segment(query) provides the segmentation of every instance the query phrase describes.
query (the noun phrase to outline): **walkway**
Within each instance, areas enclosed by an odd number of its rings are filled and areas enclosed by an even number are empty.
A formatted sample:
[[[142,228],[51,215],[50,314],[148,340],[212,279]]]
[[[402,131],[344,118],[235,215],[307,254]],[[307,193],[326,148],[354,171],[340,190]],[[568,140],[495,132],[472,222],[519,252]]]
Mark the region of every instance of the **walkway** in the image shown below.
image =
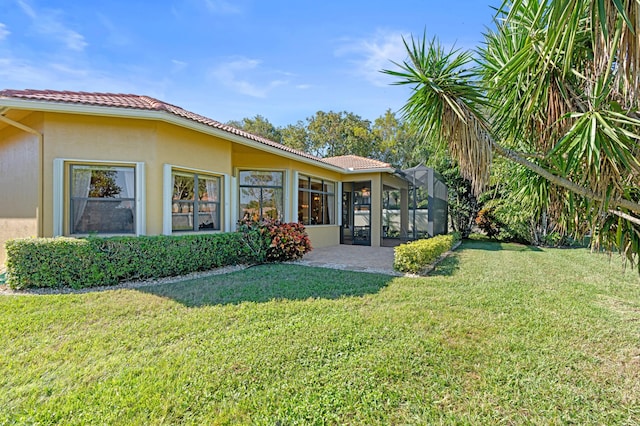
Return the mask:
[[[396,276],[402,276],[403,274],[393,270],[394,247],[375,247],[351,245],[339,245],[335,246],[322,248],[315,248],[309,253],[305,255],[303,259],[295,262],[297,264],[319,267],[365,272],[378,273]]]

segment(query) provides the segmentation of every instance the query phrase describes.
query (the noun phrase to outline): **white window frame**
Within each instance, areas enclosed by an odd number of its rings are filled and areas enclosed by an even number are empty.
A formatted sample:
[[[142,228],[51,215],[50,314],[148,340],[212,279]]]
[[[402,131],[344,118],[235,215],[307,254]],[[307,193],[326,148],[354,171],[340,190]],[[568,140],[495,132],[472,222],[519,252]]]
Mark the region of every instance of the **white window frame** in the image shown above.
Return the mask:
[[[164,163],[163,168],[163,235],[183,235],[191,233],[195,234],[205,232],[227,232],[231,231],[230,216],[231,215],[229,198],[230,190],[230,180],[228,174],[212,171],[205,170]],[[220,230],[202,231],[185,231],[173,232],[172,219],[173,190],[172,179],[172,174],[174,171],[213,176],[221,178],[220,193],[221,200],[219,204],[223,218]]]
[[[239,217],[240,209],[240,172],[252,171],[275,172],[281,172],[283,176],[282,190],[283,194],[283,222],[290,222],[292,213],[290,192],[291,188],[290,182],[291,178],[289,169],[269,168],[243,167],[236,167],[234,170],[235,177],[234,178],[234,194],[236,198],[234,202],[235,217],[238,222],[241,218]]]
[[[53,162],[53,236],[56,237],[65,235],[64,216],[64,208],[70,205],[65,198],[65,176],[70,172],[70,165],[86,165],[123,166],[134,167],[135,171],[135,236],[146,235],[146,201],[145,162],[138,162],[114,160],[97,160],[62,158],[56,158]],[[130,234],[100,234],[100,236],[117,235],[132,235]],[[80,234],[67,234],[71,236]]]

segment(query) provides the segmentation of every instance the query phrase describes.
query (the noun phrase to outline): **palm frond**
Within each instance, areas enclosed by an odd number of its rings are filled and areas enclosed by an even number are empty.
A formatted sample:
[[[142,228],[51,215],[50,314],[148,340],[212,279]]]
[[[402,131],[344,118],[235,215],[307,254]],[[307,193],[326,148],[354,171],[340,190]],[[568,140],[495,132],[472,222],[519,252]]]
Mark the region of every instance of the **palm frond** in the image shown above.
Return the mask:
[[[393,84],[413,86],[413,92],[402,111],[407,122],[413,123],[421,134],[434,133],[448,144],[449,152],[459,165],[461,174],[473,182],[473,190],[476,195],[483,191],[489,180],[489,171],[492,160],[492,141],[486,130],[486,125],[480,110],[486,106],[486,101],[481,89],[475,82],[476,76],[470,65],[472,61],[471,53],[453,49],[446,51],[435,38],[428,43],[424,37],[419,41],[412,37],[409,41],[403,40],[408,53],[408,59],[401,64],[396,63],[400,70],[383,70],[383,72],[400,79]]]

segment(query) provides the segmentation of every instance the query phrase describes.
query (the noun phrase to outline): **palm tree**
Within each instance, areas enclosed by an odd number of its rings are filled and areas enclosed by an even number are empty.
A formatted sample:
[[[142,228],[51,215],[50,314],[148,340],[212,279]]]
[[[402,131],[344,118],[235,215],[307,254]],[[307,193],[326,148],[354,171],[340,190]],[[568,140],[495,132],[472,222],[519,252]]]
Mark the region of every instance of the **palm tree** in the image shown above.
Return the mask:
[[[595,244],[622,251],[632,263],[637,263],[640,247],[640,120],[638,113],[640,89],[640,32],[640,6],[636,0],[515,0],[504,2],[495,17],[496,29],[487,33],[484,45],[475,52],[445,51],[435,38],[427,43],[426,38],[405,40],[408,58],[394,70],[382,71],[398,78],[396,84],[412,85],[413,92],[403,109],[405,118],[422,132],[436,133],[447,145],[451,155],[458,161],[462,175],[474,181],[474,192],[479,193],[487,186],[493,153],[506,157],[544,178],[559,203],[558,214],[573,218],[578,210],[585,216],[596,236]],[[579,227],[566,223],[575,232]]]

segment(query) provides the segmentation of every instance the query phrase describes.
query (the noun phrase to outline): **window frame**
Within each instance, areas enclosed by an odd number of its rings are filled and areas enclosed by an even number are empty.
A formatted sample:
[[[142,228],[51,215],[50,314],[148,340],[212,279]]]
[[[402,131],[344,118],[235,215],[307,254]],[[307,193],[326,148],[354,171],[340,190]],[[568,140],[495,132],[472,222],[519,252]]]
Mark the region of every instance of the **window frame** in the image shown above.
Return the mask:
[[[134,233],[105,233],[96,235],[105,237],[119,235],[127,236],[134,235],[146,235],[146,200],[145,163],[141,162],[114,160],[100,160],[65,158],[54,158],[53,165],[53,236],[56,237],[65,235],[75,237],[90,235],[90,233],[72,233],[71,218],[71,174],[72,166],[134,167]]]
[[[219,200],[220,230],[206,230],[211,233],[223,232],[227,232],[231,230],[230,217],[230,205],[229,201],[230,187],[230,179],[229,174],[210,170],[206,170],[174,164],[164,163],[163,168],[162,225],[162,235],[183,235],[191,233],[201,233],[205,230],[191,231],[173,231],[172,216],[173,192],[172,174],[174,171],[186,173],[195,173],[207,176],[217,177],[220,179],[219,192]]]
[[[172,182],[175,175],[192,176],[194,183],[194,192],[192,200],[187,200],[175,199],[173,196],[174,192],[172,187],[171,206],[172,204],[171,215],[171,233],[187,233],[191,232],[195,233],[206,232],[218,232],[223,229],[222,222],[222,214],[221,210],[222,204],[222,195],[223,177],[220,175],[176,168],[172,168],[171,173]],[[175,203],[190,205],[192,206],[193,221],[192,229],[174,229],[173,224],[173,206]],[[200,178],[213,178],[217,180],[217,193],[216,195],[217,201],[201,201],[195,191],[195,187],[199,189],[199,182]],[[213,224],[217,224],[217,227],[211,228],[202,228],[198,225],[199,219],[195,220],[196,215],[200,214],[200,204],[207,205],[215,205],[216,217]]]
[[[336,198],[339,190],[338,186],[338,182],[311,175],[300,173],[296,173],[296,206],[298,214],[297,221],[306,226],[334,226],[338,224],[336,202]],[[318,196],[321,203],[320,209],[323,217],[322,223],[312,223],[312,202],[314,195]],[[306,207],[307,211],[307,221],[304,220],[304,213],[302,216],[303,220],[300,220],[300,207],[304,200],[304,194],[306,194],[309,202]],[[324,223],[324,217],[327,206],[332,210],[329,213],[329,223]],[[321,190],[313,189],[312,183],[320,183]],[[327,184],[333,185],[333,193],[326,190]],[[307,185],[301,188],[300,183],[303,179]],[[333,196],[333,202],[329,202],[329,196]]]
[[[288,208],[287,206],[288,198],[286,189],[288,176],[287,170],[279,169],[253,168],[236,168],[237,178],[237,196],[238,220],[243,220],[242,206],[242,188],[249,188],[260,189],[259,212],[259,220],[264,219],[263,210],[263,199],[262,195],[264,189],[280,189],[281,198],[281,206],[282,210],[279,214],[280,218],[276,220],[286,221],[288,216]],[[272,173],[281,173],[281,183],[279,186],[275,185],[271,186],[267,185],[243,185],[242,182],[241,176],[243,172],[256,172],[261,173],[265,172]]]

